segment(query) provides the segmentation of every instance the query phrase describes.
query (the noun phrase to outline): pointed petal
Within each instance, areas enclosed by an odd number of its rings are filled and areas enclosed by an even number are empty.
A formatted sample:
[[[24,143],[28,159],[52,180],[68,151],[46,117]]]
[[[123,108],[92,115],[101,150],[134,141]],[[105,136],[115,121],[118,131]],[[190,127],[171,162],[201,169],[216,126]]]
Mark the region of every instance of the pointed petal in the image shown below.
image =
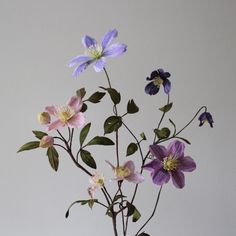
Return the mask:
[[[59,119],[51,123],[48,127],[48,131],[50,131],[56,129],[57,129],[64,126],[64,122],[63,124]]]
[[[138,184],[144,181],[144,177],[140,174],[137,172],[136,173],[132,173],[134,174],[128,176],[128,177],[125,178],[126,180],[133,183]]]
[[[104,36],[102,40],[102,48],[105,49],[107,45],[109,45],[116,36],[117,38],[118,33],[119,32],[115,29],[108,31]]]
[[[183,188],[185,185],[185,178],[184,174],[180,171],[176,170],[177,171],[172,171],[171,173],[172,181],[176,188]]]
[[[103,57],[98,60],[96,62],[94,66],[94,70],[97,72],[98,72],[102,71],[105,66],[106,61],[104,57]]]
[[[163,168],[159,170],[154,172],[152,176],[153,183],[158,185],[162,185],[168,182],[170,178],[170,176],[169,172],[165,171]]]
[[[74,72],[73,72],[72,76],[75,77],[79,76],[79,74],[81,74],[87,67],[89,65],[92,63],[92,59],[91,61],[88,61],[82,64],[75,68]]]
[[[169,93],[171,89],[171,82],[167,79],[165,79],[163,83],[164,90],[166,94],[170,94]]]
[[[67,105],[68,105],[74,109],[77,114],[79,112],[81,108],[83,103],[80,97],[78,96],[72,96],[68,102],[67,101]]]
[[[68,126],[71,128],[79,128],[85,124],[85,118],[83,113],[79,112],[79,113],[75,115],[70,119],[67,122]]]
[[[52,105],[53,106],[48,106],[44,109],[51,115],[56,116],[57,112],[57,111],[56,107]]]
[[[184,143],[181,142],[177,140],[176,140],[172,142],[168,145],[167,149],[167,153],[168,155],[166,156],[172,155],[177,158],[185,156],[184,155],[184,151],[185,147]]]
[[[125,162],[124,167],[129,169],[129,170],[131,173],[132,175],[134,173],[135,167],[134,162],[130,160],[130,161]]]
[[[151,145],[150,144],[149,149],[152,155],[159,159],[161,161],[163,161],[164,158],[167,157],[167,151],[165,147],[161,145],[159,145],[153,144],[155,145]]]
[[[196,169],[196,164],[193,159],[189,156],[184,156],[186,157],[182,157],[178,159],[178,160],[180,164],[180,165],[178,169],[185,172],[191,172]]]
[[[68,67],[72,67],[77,64],[86,62],[92,59],[88,56],[83,55],[79,55],[75,57],[69,61],[68,66]]]
[[[85,35],[87,36],[85,36],[82,38],[82,42],[84,46],[84,47],[88,48],[93,45],[96,45],[97,43],[97,41],[93,38],[89,36]]]
[[[158,159],[156,159],[152,161],[143,166],[143,169],[150,171],[151,171],[151,174],[152,176],[155,171],[159,171],[163,166],[162,162]]]
[[[105,49],[103,55],[107,57],[116,57],[124,53],[127,49],[127,45],[123,44],[122,44],[116,43],[118,44],[112,44],[109,48]]]

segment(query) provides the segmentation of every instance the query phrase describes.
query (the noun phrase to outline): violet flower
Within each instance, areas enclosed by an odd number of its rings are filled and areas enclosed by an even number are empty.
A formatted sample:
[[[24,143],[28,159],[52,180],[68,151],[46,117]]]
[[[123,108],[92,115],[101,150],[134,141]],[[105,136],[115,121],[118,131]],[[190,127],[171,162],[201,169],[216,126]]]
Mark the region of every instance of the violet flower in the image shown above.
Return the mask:
[[[142,167],[147,170],[151,171],[151,175],[152,177],[153,183],[158,185],[162,185],[168,182],[171,178],[173,183],[175,187],[179,188],[183,188],[185,184],[185,178],[183,172],[190,172],[196,169],[196,164],[192,158],[188,156],[184,156],[184,150],[185,146],[183,142],[178,141],[174,141],[169,144],[167,148],[161,145],[154,144],[149,147],[151,154],[156,158],[149,163]]]
[[[100,72],[105,66],[106,61],[105,57],[116,57],[122,54],[126,51],[127,47],[125,44],[118,43],[112,44],[111,43],[113,39],[117,37],[118,33],[119,32],[115,29],[108,31],[104,36],[100,45],[99,43],[98,45],[97,41],[93,38],[87,35],[82,38],[82,42],[85,48],[86,48],[86,52],[85,55],[79,55],[69,61],[68,66],[72,67],[76,66],[74,71],[72,75],[74,77],[78,76],[82,71],[86,69],[88,65],[92,64],[94,61],[94,68],[96,72]]]
[[[209,112],[204,112],[198,117],[200,118],[198,118],[200,122],[199,126],[201,126],[205,123],[209,123],[210,127],[214,128],[213,127],[213,123],[214,123],[212,116]]]
[[[151,82],[147,84],[145,88],[145,92],[150,95],[154,95],[158,93],[159,90],[161,85],[163,85],[164,89],[164,91],[167,95],[170,92],[171,88],[171,83],[168,78],[172,75],[168,72],[164,72],[164,70],[163,69],[159,69],[154,71],[153,71],[150,76],[151,77],[147,77],[146,80],[151,81]]]

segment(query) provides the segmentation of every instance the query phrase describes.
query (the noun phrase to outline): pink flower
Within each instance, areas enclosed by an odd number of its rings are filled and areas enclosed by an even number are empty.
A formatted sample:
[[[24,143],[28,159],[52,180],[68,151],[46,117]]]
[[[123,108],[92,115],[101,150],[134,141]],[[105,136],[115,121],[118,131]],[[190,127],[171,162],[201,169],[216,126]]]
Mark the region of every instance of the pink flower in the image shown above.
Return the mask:
[[[91,186],[88,187],[88,193],[91,198],[94,199],[94,198],[96,191],[104,186],[105,179],[103,174],[97,172],[93,172],[95,173],[90,177],[89,181],[91,185]]]
[[[45,125],[50,124],[51,120],[51,118],[48,112],[42,112],[38,114],[38,120],[40,124]]]
[[[50,136],[47,135],[43,136],[43,137],[40,141],[39,147],[44,148],[48,148],[53,146],[54,142],[54,138]]]
[[[59,129],[57,128],[63,127],[66,125],[71,128],[78,128],[84,125],[85,121],[84,113],[80,112],[80,111],[82,107],[82,102],[81,98],[77,96],[72,96],[66,105],[60,106],[47,106],[45,109],[49,114],[56,117],[57,119],[53,122],[48,125],[48,130]]]
[[[135,172],[135,166],[133,161],[129,161],[125,162],[123,166],[120,166],[116,167],[112,165],[109,161],[106,161],[111,167],[113,169],[115,176],[115,180],[126,180],[133,183],[138,184],[144,181],[144,177],[140,174],[137,172]]]

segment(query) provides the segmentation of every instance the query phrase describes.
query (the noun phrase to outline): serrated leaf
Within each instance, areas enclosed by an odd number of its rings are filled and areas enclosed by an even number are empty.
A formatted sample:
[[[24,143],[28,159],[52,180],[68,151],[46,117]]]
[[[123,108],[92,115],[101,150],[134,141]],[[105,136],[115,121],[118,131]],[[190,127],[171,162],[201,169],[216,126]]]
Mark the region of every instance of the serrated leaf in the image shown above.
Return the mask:
[[[80,133],[80,145],[82,146],[89,132],[91,125],[91,123],[89,123],[83,127]]]
[[[136,105],[133,99],[129,100],[129,101],[127,105],[127,113],[132,114],[138,112],[139,110],[138,106]]]
[[[102,92],[96,92],[90,96],[87,100],[93,103],[99,103],[106,93]]]
[[[47,151],[47,154],[49,162],[52,168],[56,171],[58,170],[59,162],[59,157],[58,153],[54,147],[49,147]]]
[[[83,162],[90,167],[94,169],[98,168],[96,167],[96,163],[93,157],[92,157],[90,152],[86,150],[83,150],[83,148],[80,152],[81,157]]]
[[[86,92],[85,88],[82,88],[76,91],[76,95],[82,98],[85,96]]]
[[[166,113],[167,112],[172,108],[173,103],[168,103],[168,104],[164,106],[161,108],[159,108],[159,110]]]
[[[84,103],[82,105],[81,112],[85,112],[87,110],[88,106]]]
[[[170,136],[170,132],[169,128],[165,127],[161,129],[154,129],[155,134],[156,134],[159,139],[164,139],[169,137]]]
[[[34,133],[35,137],[41,140],[43,137],[49,135],[47,133],[40,131],[31,131]]]
[[[126,155],[127,156],[134,154],[138,149],[138,147],[136,143],[130,143],[127,148]]]
[[[110,139],[106,137],[100,136],[96,136],[91,140],[89,142],[86,146],[93,145],[114,145],[114,142]]]
[[[135,222],[136,222],[140,219],[141,215],[139,211],[138,212],[137,208],[135,208],[132,218],[132,221]]]
[[[149,236],[151,235],[144,233],[146,232],[143,232],[137,236]]]
[[[119,104],[121,99],[120,93],[116,90],[113,88],[108,88],[107,90],[111,98],[111,99],[115,105]]]
[[[187,143],[187,144],[191,145],[191,142],[186,139],[182,137],[174,137],[180,139]]]
[[[143,131],[140,135],[140,136],[142,139],[143,140],[147,140],[145,135]]]
[[[121,127],[122,123],[122,118],[119,116],[111,116],[107,118],[104,123],[104,134],[106,134],[110,133],[114,131],[116,131]]]
[[[33,141],[29,142],[21,146],[20,149],[16,152],[18,153],[24,151],[35,149],[39,147],[39,143],[41,142],[38,141]]]

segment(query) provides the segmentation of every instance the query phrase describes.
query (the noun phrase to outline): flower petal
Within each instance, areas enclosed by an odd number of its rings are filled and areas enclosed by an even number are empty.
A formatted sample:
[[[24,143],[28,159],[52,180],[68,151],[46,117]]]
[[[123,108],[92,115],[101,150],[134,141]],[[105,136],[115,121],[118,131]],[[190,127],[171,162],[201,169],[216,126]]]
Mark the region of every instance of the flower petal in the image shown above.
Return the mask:
[[[148,163],[143,166],[143,169],[150,171],[151,171],[151,175],[153,175],[154,172],[160,170],[163,166],[162,162],[158,159],[156,159]]]
[[[91,61],[88,61],[82,64],[75,68],[74,72],[73,72],[72,76],[75,77],[79,76],[79,74],[83,72],[87,67],[89,65],[93,62],[93,60],[89,60]]]
[[[165,147],[161,145],[152,144],[154,145],[150,145],[149,148],[150,151],[152,155],[159,159],[161,162],[166,156],[167,158],[167,151]]]
[[[83,42],[84,47],[89,48],[90,46],[98,44],[97,43],[97,41],[93,38],[89,36],[85,35],[82,39],[82,44]]]
[[[92,59],[88,56],[83,55],[79,55],[75,57],[69,61],[68,66],[68,67],[72,67],[77,64],[79,63],[83,63],[88,61]]]
[[[94,70],[97,72],[98,72],[102,71],[105,66],[106,61],[104,57],[103,57],[98,60],[96,62],[94,66]]]
[[[167,170],[166,172],[163,168],[159,170],[154,172],[152,176],[153,183],[158,185],[162,185],[168,182],[170,178],[170,174]]]
[[[172,181],[176,188],[183,188],[185,185],[185,178],[184,174],[180,171],[176,170],[177,171],[172,171],[171,173]]]
[[[171,82],[167,79],[165,79],[163,83],[164,90],[166,94],[170,94],[169,93],[171,89]]]
[[[109,48],[105,49],[103,55],[107,57],[116,57],[124,53],[127,49],[127,45],[118,43],[114,44],[112,44]]]
[[[51,123],[48,127],[48,131],[50,131],[56,129],[57,129],[64,126],[64,123],[60,122],[62,121],[58,119],[58,120],[55,121]]]
[[[159,86],[154,85],[154,84],[155,83],[152,82],[148,83],[145,87],[145,92],[150,95],[154,95],[158,93],[159,89],[160,89]]]
[[[108,31],[104,36],[102,40],[102,48],[105,49],[107,45],[109,45],[114,38],[117,37],[118,33],[119,32],[115,29]]]
[[[168,145],[167,150],[167,154],[168,154],[167,156],[171,155],[176,158],[179,158],[184,156],[184,151],[185,147],[184,143],[181,142],[177,140],[176,140],[172,142]]]
[[[85,118],[83,113],[82,112],[78,112],[80,113],[74,115],[72,118],[67,121],[68,126],[71,128],[79,128],[85,124]]]
[[[135,169],[135,167],[134,162],[130,160],[130,161],[125,162],[124,167],[129,169],[130,173],[133,174]]]
[[[56,116],[57,112],[57,111],[56,107],[52,105],[53,106],[48,106],[44,109],[51,115]]]
[[[137,172],[135,173],[134,173],[125,178],[126,180],[133,183],[138,184],[144,181],[144,177],[140,174]]]
[[[68,105],[74,109],[76,113],[78,113],[82,107],[83,101],[82,103],[81,97],[77,96],[72,96],[68,102],[67,101],[67,105]]]
[[[182,157],[178,159],[180,165],[178,169],[182,171],[189,172],[191,172],[196,169],[196,164],[193,159],[189,156],[184,156],[186,157]]]

